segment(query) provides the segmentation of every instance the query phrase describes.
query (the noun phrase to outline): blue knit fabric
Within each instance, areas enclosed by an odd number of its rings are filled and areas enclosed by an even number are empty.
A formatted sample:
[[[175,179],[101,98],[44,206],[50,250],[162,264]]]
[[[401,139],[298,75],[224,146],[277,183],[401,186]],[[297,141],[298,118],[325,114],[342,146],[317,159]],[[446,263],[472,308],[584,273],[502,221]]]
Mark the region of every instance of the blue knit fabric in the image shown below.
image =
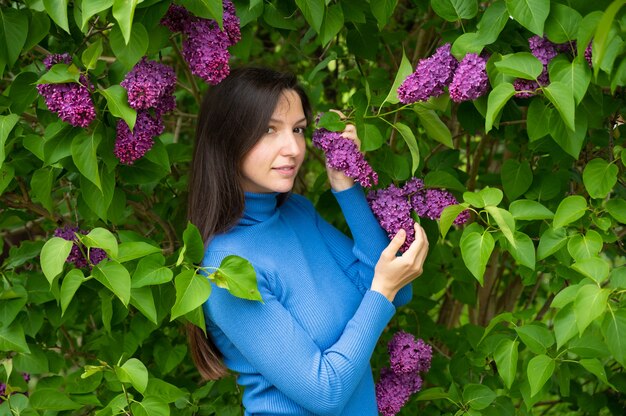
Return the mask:
[[[225,256],[234,254],[248,259],[254,266],[263,303],[236,298],[227,291],[214,285],[211,296],[204,305],[209,334],[223,355],[226,366],[239,374],[237,382],[244,387],[243,402],[247,415],[354,415],[365,416],[377,414],[373,378],[369,361],[379,336],[395,312],[394,304],[400,305],[409,301],[412,295],[410,284],[401,290],[392,304],[382,294],[369,290],[373,276],[373,269],[388,239],[371,212],[360,186],[356,185],[347,190],[334,193],[353,235],[354,242],[322,219],[308,200],[298,195],[292,195],[278,208],[276,194],[246,194],[245,212],[238,225],[226,233],[215,236],[208,247],[203,262],[204,266],[217,267]]]

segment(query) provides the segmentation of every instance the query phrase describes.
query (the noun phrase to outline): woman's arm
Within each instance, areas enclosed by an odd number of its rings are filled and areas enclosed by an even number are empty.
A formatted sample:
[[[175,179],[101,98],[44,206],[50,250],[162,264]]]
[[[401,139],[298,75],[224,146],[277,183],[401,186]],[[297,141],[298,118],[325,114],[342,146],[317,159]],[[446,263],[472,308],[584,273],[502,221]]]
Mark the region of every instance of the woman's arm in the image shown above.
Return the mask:
[[[236,298],[224,289],[215,287],[205,307],[209,317],[224,333],[229,340],[254,368],[288,397],[303,407],[316,414],[338,415],[353,393],[367,368],[374,348],[380,335],[395,311],[393,305],[380,293],[373,291],[366,292],[358,309],[335,344],[324,350],[320,349],[307,333],[277,299],[272,290],[272,277],[261,271],[256,271],[263,303]]]

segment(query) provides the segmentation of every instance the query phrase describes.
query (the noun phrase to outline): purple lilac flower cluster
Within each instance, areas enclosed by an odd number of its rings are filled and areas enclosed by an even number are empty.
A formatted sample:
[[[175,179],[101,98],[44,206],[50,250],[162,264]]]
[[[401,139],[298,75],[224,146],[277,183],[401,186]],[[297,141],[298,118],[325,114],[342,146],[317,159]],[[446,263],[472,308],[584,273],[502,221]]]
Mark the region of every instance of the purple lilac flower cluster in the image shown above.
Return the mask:
[[[489,85],[486,70],[487,57],[471,53],[466,55],[460,63],[456,59],[451,53],[451,45],[447,43],[437,49],[434,55],[419,61],[416,70],[404,80],[397,91],[400,102],[410,104],[419,101],[425,101],[432,97],[443,95],[445,87],[449,87],[450,98],[457,102],[477,99],[487,92]]]
[[[372,211],[382,227],[391,239],[402,227],[407,233],[407,238],[400,251],[404,252],[414,240],[413,218],[410,213],[414,212],[419,216],[435,220],[440,218],[442,212],[447,206],[458,204],[456,198],[448,191],[444,189],[426,189],[422,180],[417,178],[411,178],[401,189],[392,184],[387,188],[370,191],[366,196]],[[459,225],[466,223],[469,219],[469,210],[464,210],[455,219],[454,224]]]
[[[590,67],[592,67],[592,42],[590,41],[584,52],[584,57]]]
[[[359,150],[355,142],[342,136],[340,132],[332,132],[324,128],[317,128],[312,135],[312,142],[314,146],[321,149],[325,152],[327,165],[332,168],[343,171],[348,176],[354,179],[364,187],[370,187],[378,183],[378,175],[372,168]]]
[[[79,77],[80,83],[72,82],[56,84],[40,84],[36,86],[39,93],[44,99],[49,110],[56,113],[64,121],[76,127],[87,127],[95,118],[96,114],[94,105],[90,95],[89,89],[93,88],[86,76],[82,75]],[[71,64],[71,57],[68,53],[62,54],[52,54],[43,59],[43,63],[48,71],[54,65],[60,63]]]
[[[419,61],[415,72],[408,76],[399,87],[397,91],[400,102],[406,104],[410,104],[419,101],[425,101],[432,97],[436,97],[444,94],[444,89],[452,80],[455,71],[458,65],[458,61],[450,54],[451,45],[447,43],[437,49],[434,55]]]
[[[399,331],[393,337],[387,346],[390,357],[391,368],[382,368],[379,381],[376,385],[376,396],[379,413],[385,416],[395,416],[406,403],[411,395],[420,390],[423,383],[420,375],[429,371],[432,358],[432,347],[420,339],[416,340],[414,336],[403,331]]]
[[[223,0],[223,32],[215,20],[196,17],[188,12],[184,7],[172,4],[160,23],[174,32],[182,32],[187,36],[183,43],[182,54],[189,66],[192,73],[203,79],[210,84],[215,85],[222,81],[230,72],[229,62],[230,56],[228,47],[233,45],[241,39],[240,22],[235,12],[235,8],[231,0]]]
[[[176,76],[174,70],[168,66],[154,61],[150,61],[144,57],[126,76],[120,85],[127,90],[129,106],[137,110],[137,118],[133,132],[124,120],[119,120],[117,126],[117,134],[114,153],[121,163],[130,165],[143,156],[154,144],[153,138],[163,133],[164,127],[161,119],[162,115],[173,110],[176,105],[174,94],[176,82]],[[154,117],[150,111],[154,111]]]
[[[468,53],[459,64],[455,72],[452,80],[449,86],[449,94],[451,99],[456,102],[460,102],[477,99],[482,96],[487,92],[489,85],[486,69],[487,57],[478,55],[473,53]]]
[[[81,245],[75,233],[87,234],[85,231],[81,230],[77,227],[65,226],[66,227],[55,229],[54,236],[62,238],[68,241],[73,241],[74,243],[70,252],[66,260],[69,263],[73,263],[76,267],[81,268],[88,267],[90,263],[94,265],[98,264],[107,257],[106,252],[99,248],[92,248],[88,250],[89,256],[89,263],[84,254],[87,250],[87,248]]]
[[[6,390],[7,386],[6,383],[0,382],[0,404],[1,404],[5,401],[3,397],[6,397]],[[22,373],[22,376],[25,382],[29,382],[31,377],[29,373]],[[27,396],[28,396],[28,392],[23,393]]]

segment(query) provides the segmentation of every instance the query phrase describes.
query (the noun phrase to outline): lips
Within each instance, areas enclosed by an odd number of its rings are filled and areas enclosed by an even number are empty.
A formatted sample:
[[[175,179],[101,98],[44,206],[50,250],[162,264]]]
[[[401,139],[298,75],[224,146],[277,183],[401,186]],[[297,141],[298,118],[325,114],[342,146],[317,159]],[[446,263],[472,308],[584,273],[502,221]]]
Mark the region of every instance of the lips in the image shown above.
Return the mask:
[[[296,169],[295,165],[283,165],[285,166],[280,166],[272,168],[274,170],[281,174],[290,175],[295,173]]]

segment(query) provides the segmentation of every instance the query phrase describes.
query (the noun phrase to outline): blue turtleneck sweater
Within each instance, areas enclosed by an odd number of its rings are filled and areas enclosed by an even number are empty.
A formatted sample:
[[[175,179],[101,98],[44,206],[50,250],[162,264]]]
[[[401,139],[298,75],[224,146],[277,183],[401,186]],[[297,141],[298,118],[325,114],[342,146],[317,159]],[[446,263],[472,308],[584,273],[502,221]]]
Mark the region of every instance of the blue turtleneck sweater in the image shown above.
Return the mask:
[[[247,415],[352,415],[365,416],[377,414],[373,377],[369,361],[379,337],[396,309],[381,293],[369,290],[376,262],[389,241],[370,210],[361,187],[356,185],[347,190],[334,193],[340,205],[353,236],[353,241],[323,220],[305,197],[293,194],[281,205],[277,206],[277,194],[246,194],[244,214],[238,224],[226,233],[215,236],[206,250],[203,266],[217,267],[225,256],[233,254],[249,259],[255,269],[262,302],[241,299],[214,285],[211,296],[204,305],[209,334],[223,355],[226,366],[239,374],[237,382],[244,387],[243,402]],[[407,303],[413,295],[409,284],[399,292],[394,301],[396,305]]]

